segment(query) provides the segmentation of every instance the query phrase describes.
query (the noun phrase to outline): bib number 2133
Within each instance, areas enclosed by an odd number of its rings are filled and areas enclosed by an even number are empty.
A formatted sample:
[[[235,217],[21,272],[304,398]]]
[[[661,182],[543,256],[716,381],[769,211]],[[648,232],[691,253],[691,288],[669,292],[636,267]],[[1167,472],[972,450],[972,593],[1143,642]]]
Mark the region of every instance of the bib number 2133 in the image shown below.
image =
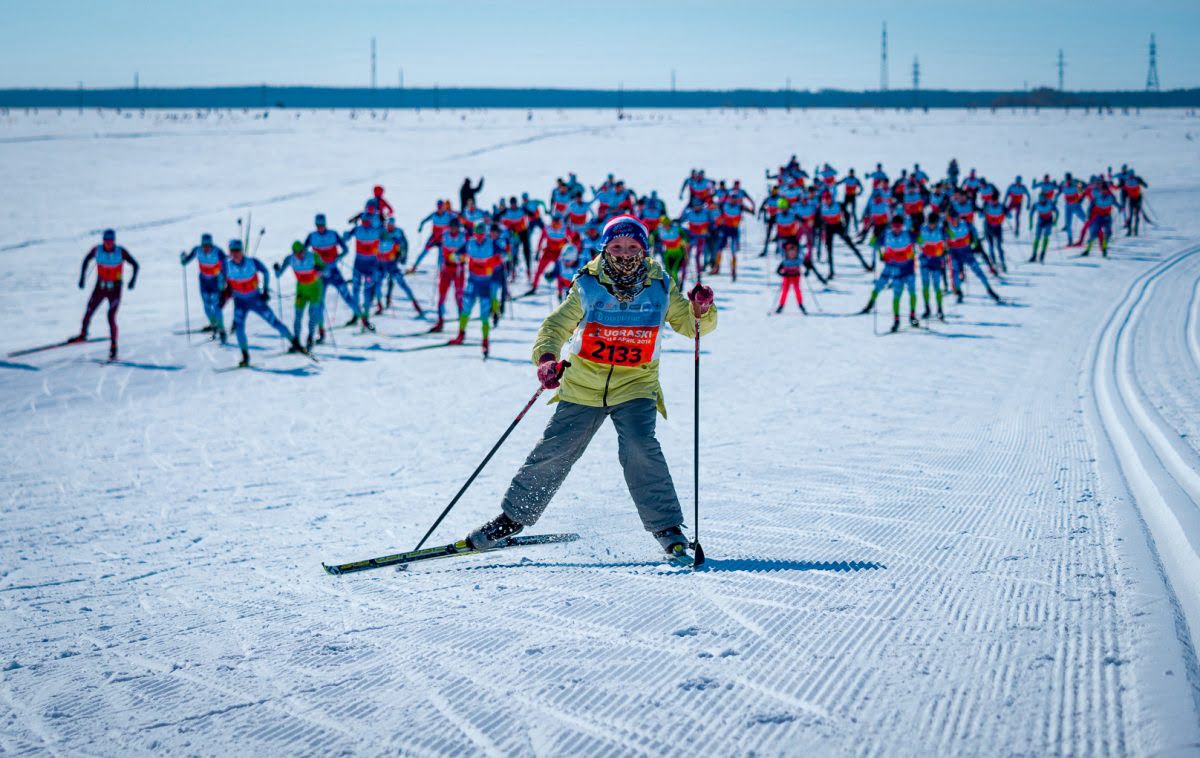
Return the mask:
[[[590,323],[584,328],[580,355],[594,362],[608,365],[627,366],[640,366],[652,360],[658,331],[658,327],[614,327]]]

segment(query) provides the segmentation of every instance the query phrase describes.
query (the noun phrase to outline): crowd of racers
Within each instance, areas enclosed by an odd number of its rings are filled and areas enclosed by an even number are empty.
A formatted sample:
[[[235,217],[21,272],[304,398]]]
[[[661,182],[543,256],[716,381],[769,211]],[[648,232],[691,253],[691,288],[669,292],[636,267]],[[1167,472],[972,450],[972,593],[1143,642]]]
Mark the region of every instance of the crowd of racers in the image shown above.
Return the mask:
[[[917,278],[925,305],[921,318],[944,317],[943,296],[947,291],[962,301],[965,276],[974,275],[993,300],[1001,301],[983,268],[996,278],[1008,270],[1006,229],[1019,238],[1024,217],[1032,234],[1032,262],[1044,262],[1052,233],[1060,224],[1070,246],[1107,256],[1118,211],[1127,235],[1140,234],[1146,182],[1128,165],[1083,178],[1044,176],[1027,187],[1019,175],[1004,190],[971,168],[964,176],[952,159],[943,178],[934,180],[917,164],[892,178],[880,164],[860,178],[852,167],[843,175],[827,163],[806,171],[794,157],[775,172],[765,171],[770,190],[757,204],[738,179],[713,179],[697,168],[684,179],[674,200],[683,203],[674,214],[656,190],[642,195],[611,173],[597,186],[585,186],[573,172],[555,182],[545,201],[526,192],[496,198],[488,207],[477,203],[484,182],[463,181],[457,206],[442,198],[416,228],[422,241],[409,266],[410,245],[379,185],[342,232],[330,226],[324,213],[316,215],[313,230],[292,245],[292,254],[272,266],[277,278],[290,268],[297,282],[291,330],[270,309],[268,268],[244,249],[247,240],[231,240],[226,254],[207,233],[192,251],[180,254],[181,265],[198,262],[201,297],[212,338],[226,341],[223,304],[235,301],[233,329],[248,365],[245,317],[255,311],[291,342],[293,352],[306,352],[326,339],[325,294],[331,287],[348,307],[350,324],[373,330],[372,316],[390,307],[396,290],[406,296],[418,316],[425,315],[405,276],[417,272],[431,253],[437,269],[435,333],[446,329],[447,302],[452,292],[457,331],[450,344],[463,344],[472,312],[478,306],[484,356],[489,352],[489,333],[513,299],[536,293],[545,282],[562,299],[580,267],[598,255],[602,225],[618,214],[634,215],[649,229],[652,250],[681,288],[689,277],[718,276],[725,269],[736,282],[746,216],[758,217],[766,227],[760,258],[775,253],[781,284],[776,312],[782,311],[791,292],[804,311],[801,277],[812,276],[825,285],[836,276],[835,249],[848,249],[862,268],[878,275],[863,314],[871,311],[884,288],[893,289],[893,330],[899,328],[902,294],[908,293],[910,323],[917,326]],[[105,265],[76,340],[85,340],[91,316],[102,298],[110,300],[111,356],[116,357],[115,311],[119,302],[121,257],[133,261],[110,230],[84,261],[104,259]],[[352,252],[351,277],[348,283],[337,264]],[[301,341],[307,311],[307,339]]]

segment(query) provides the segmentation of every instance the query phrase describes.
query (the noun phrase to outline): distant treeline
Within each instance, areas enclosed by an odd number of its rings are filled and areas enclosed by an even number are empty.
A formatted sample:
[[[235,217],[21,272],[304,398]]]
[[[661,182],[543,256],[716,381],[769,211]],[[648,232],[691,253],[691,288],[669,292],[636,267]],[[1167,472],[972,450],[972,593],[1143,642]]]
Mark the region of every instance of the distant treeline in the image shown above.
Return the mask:
[[[1000,108],[1023,107],[1098,108],[1172,108],[1200,106],[1200,88],[1158,92],[1126,91],[1067,92],[1047,88],[1021,91],[892,90],[888,91],[704,90],[672,91],[666,90],[505,89],[497,88],[381,88],[279,87],[262,85],[200,88],[31,89],[0,89],[0,107],[15,108],[356,108],[425,108],[587,108],[608,109],[641,108]]]

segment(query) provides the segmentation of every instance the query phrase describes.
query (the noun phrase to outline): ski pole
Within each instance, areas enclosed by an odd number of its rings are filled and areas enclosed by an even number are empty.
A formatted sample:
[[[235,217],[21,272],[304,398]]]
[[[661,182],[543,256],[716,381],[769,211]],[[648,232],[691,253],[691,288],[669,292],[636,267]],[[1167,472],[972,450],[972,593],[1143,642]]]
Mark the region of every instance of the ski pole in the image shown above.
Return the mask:
[[[262,239],[265,234],[265,227],[261,227],[260,231],[254,248],[253,255],[256,256]]]
[[[816,296],[816,292],[813,287],[809,286],[808,289],[808,293],[810,297],[813,301],[816,306],[818,311],[823,313],[823,309],[820,304]],[[801,280],[802,284],[805,278],[804,276],[801,276]]]
[[[465,493],[476,478],[538,399],[544,390],[540,384],[537,390],[471,475],[421,539],[413,550],[419,550]]]
[[[698,567],[704,563],[705,557],[698,538],[699,512],[699,471],[700,457],[699,446],[700,434],[699,430],[700,414],[700,317],[694,317],[695,337],[694,372],[694,524],[693,528],[694,536],[692,545],[694,556],[693,567]]]
[[[252,224],[252,211],[247,214],[247,220],[243,231],[243,246],[244,250],[249,251],[249,241],[250,231]],[[240,218],[239,223],[240,225]]]
[[[336,322],[336,310],[338,303],[338,299],[333,299],[332,307],[323,309],[322,318],[323,325],[325,326],[327,334],[329,337],[336,356],[339,354],[333,327]],[[328,290],[323,288],[322,295],[322,301],[324,306],[324,293]]]
[[[874,336],[880,336],[877,325],[878,305],[872,308],[873,324],[873,332]],[[872,264],[873,268],[877,267],[878,261],[878,250],[872,245]],[[876,283],[872,281],[873,292],[875,292]]]
[[[182,266],[181,270],[185,307],[185,328],[189,346],[192,345],[190,322],[190,310],[187,283],[187,275],[186,266]]]
[[[277,276],[276,286],[278,307],[279,311],[278,315],[282,320],[283,314],[282,283],[281,277]],[[299,339],[298,335],[293,335],[294,339]],[[283,339],[281,334],[281,340]]]

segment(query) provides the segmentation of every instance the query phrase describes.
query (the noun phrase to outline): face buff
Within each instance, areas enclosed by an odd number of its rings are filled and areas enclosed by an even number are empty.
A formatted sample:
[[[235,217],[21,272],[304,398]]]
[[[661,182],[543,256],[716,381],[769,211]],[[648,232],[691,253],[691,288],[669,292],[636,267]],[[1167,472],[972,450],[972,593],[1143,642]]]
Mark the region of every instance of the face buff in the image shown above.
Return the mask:
[[[644,288],[647,280],[648,270],[645,255],[618,257],[604,254],[602,260],[602,267],[604,272],[613,283],[613,293],[619,302],[627,303],[633,300]]]

